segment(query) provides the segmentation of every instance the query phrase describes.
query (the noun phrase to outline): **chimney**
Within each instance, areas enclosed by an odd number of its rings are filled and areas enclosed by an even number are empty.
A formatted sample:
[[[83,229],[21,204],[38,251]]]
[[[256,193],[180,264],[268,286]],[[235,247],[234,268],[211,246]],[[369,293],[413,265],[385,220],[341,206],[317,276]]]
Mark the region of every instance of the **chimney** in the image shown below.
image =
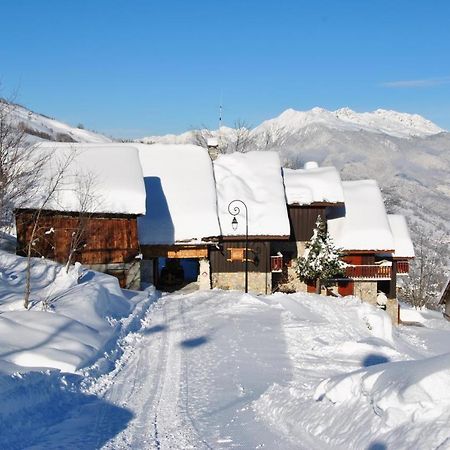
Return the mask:
[[[304,169],[306,170],[315,169],[319,167],[319,164],[315,161],[309,161],[304,164]]]
[[[219,144],[218,139],[214,137],[211,137],[207,139],[207,144],[208,152],[212,161],[213,161],[218,158],[219,152]]]

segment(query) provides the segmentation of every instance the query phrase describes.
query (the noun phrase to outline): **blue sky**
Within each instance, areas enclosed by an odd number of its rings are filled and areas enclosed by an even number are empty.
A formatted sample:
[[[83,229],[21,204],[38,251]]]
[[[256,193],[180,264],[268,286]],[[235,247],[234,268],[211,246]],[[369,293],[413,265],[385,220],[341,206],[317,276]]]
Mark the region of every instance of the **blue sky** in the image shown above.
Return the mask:
[[[277,115],[288,107],[303,110],[318,106],[331,109],[347,106],[358,111],[384,108],[421,114],[445,128],[450,129],[450,1],[444,0],[273,1],[231,0],[164,1],[138,0],[1,0],[0,53],[0,78],[4,96],[17,88],[21,104],[74,125],[81,122],[87,127],[113,136],[134,137],[184,131],[194,126],[217,127],[218,105],[223,102],[225,124],[232,125],[237,118],[254,125]]]

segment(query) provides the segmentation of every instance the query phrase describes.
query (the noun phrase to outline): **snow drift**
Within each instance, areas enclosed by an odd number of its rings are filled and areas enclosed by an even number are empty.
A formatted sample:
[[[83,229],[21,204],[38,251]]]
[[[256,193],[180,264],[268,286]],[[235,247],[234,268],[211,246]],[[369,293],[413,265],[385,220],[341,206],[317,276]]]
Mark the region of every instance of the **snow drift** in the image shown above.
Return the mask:
[[[450,383],[450,353],[416,361],[401,361],[381,364],[347,374],[340,375],[326,380],[319,384],[314,394],[315,400],[321,400],[325,398],[335,404],[346,402],[353,402],[362,399],[370,405],[374,413],[382,417],[386,425],[391,427],[398,426],[405,422],[414,423],[436,419],[444,416],[450,418],[450,391],[448,387]]]
[[[46,260],[32,259],[32,275],[31,310],[23,310],[23,300],[26,259],[0,251],[0,363],[0,373],[22,372],[31,369],[54,368],[67,372],[73,372],[93,362],[105,351],[121,330],[122,323],[133,311],[138,303],[149,297],[147,292],[127,298],[119,287],[118,280],[111,276],[92,271],[85,271],[80,278],[80,270],[79,265],[72,266],[68,274],[62,265]]]

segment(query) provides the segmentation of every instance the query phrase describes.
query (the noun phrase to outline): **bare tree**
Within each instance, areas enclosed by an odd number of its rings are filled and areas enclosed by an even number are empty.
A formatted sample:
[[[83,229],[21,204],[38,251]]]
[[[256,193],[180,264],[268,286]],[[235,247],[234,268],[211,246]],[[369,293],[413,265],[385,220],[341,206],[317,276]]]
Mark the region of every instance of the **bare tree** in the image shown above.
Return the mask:
[[[99,207],[101,200],[96,191],[96,181],[94,175],[91,173],[80,173],[76,175],[75,186],[78,203],[77,214],[77,220],[76,225],[72,231],[67,260],[65,267],[66,273],[68,273],[71,263],[72,264],[75,254],[83,250],[86,246],[88,242],[88,229],[90,225],[92,216]],[[94,233],[96,230],[89,229],[89,233]]]
[[[194,144],[195,144],[204,148],[208,148],[208,139],[213,137],[213,132],[203,125],[202,127],[201,127],[197,129],[193,129],[192,132]]]
[[[255,139],[251,132],[251,128],[249,124],[245,121],[241,119],[235,121],[232,133],[228,141],[227,152],[239,152],[243,153],[249,151],[251,147],[255,144]]]
[[[12,225],[13,221],[13,212],[14,208],[20,207],[20,203],[23,199],[28,198],[33,195],[37,186],[37,181],[41,174],[42,168],[50,156],[42,152],[37,152],[36,146],[31,144],[28,140],[25,130],[21,127],[17,125],[15,114],[18,106],[10,100],[0,99],[0,227],[7,227]]]
[[[415,307],[433,306],[436,301],[445,277],[441,266],[446,257],[446,251],[449,243],[445,241],[445,236],[441,236],[434,240],[422,229],[415,243],[416,256],[414,261],[411,265],[409,276],[405,281],[399,292],[399,297],[403,300]]]
[[[32,202],[37,206],[32,209],[31,223],[29,225],[31,230],[26,243],[26,256],[27,260],[24,299],[24,308],[28,310],[31,291],[31,265],[33,253],[37,243],[40,238],[40,233],[41,227],[40,220],[43,213],[50,205],[52,201],[54,201],[59,189],[63,186],[64,176],[76,156],[76,152],[72,151],[53,162],[53,168],[49,170],[46,176],[42,175],[40,180],[38,193],[36,199]]]
[[[263,133],[258,136],[257,145],[261,150],[268,150],[275,149],[283,145],[284,139],[284,133],[282,129],[278,128],[266,128]]]

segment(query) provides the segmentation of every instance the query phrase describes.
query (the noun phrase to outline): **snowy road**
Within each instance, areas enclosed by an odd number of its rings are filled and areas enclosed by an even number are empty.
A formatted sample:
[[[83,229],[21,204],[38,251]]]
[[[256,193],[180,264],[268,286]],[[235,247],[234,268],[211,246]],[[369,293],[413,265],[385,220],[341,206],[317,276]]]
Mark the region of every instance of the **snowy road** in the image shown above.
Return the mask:
[[[141,339],[123,355],[126,360],[121,370],[116,373],[103,397],[106,403],[130,410],[134,416],[126,428],[104,445],[107,449],[128,448],[182,449],[191,448],[294,448],[256,419],[251,405],[275,380],[278,384],[290,377],[290,363],[285,350],[282,338],[280,311],[250,297],[210,293],[192,295],[174,294],[163,297],[148,314],[144,321]],[[99,444],[118,427],[112,421],[107,408],[99,408],[95,427]],[[278,364],[273,366],[274,357]]]
[[[344,382],[345,400],[338,404],[315,396],[316,387],[326,378],[373,370],[395,371],[397,362],[418,360],[443,353],[450,334],[450,326],[434,313],[409,312],[424,320],[424,327],[401,327],[394,331],[379,326],[389,320],[385,314],[353,298],[335,299],[306,294],[259,296],[217,290],[212,291],[164,295],[151,305],[138,328],[122,337],[120,358],[112,357],[113,367],[99,368],[105,375],[97,376],[93,367],[75,377],[84,376],[81,388],[71,389],[70,374],[66,389],[54,373],[47,381],[44,374],[32,378],[36,387],[23,390],[25,398],[40,390],[38,399],[47,410],[43,418],[40,414],[43,409],[37,401],[31,403],[29,417],[38,422],[40,427],[28,427],[29,433],[23,436],[13,433],[6,448],[61,449],[231,449],[298,449],[319,450],[376,449],[449,448],[450,437],[447,426],[450,409],[446,403],[432,402],[431,408],[439,407],[442,413],[439,419],[427,416],[388,425],[379,409],[375,410],[367,394],[357,395],[351,382]],[[30,383],[25,379],[17,380],[14,400],[22,392],[20,382],[26,387]],[[405,408],[422,408],[413,398]],[[392,377],[390,384],[404,381],[402,376]],[[441,381],[447,386],[448,377]],[[433,434],[423,432],[432,428]],[[441,361],[450,360],[450,354]],[[403,408],[398,401],[394,406]]]

